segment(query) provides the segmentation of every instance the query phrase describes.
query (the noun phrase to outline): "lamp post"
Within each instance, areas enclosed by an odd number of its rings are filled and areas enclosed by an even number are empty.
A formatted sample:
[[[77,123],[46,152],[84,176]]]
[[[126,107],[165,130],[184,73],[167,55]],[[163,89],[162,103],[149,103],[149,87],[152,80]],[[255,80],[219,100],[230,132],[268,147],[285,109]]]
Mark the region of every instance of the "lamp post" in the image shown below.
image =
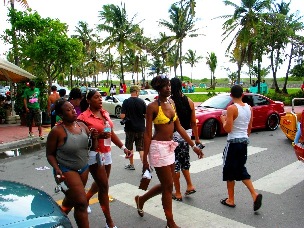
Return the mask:
[[[73,66],[71,63],[70,68],[70,89],[72,89],[72,76]]]

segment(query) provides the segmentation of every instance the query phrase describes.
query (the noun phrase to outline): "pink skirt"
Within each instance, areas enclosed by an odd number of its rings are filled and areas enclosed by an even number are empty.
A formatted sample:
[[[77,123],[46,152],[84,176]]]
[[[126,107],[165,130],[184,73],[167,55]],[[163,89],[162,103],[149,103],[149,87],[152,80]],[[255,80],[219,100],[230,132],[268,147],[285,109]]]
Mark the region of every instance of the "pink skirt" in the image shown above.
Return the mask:
[[[161,141],[151,140],[151,142],[148,157],[149,155],[149,161],[151,166],[154,167],[162,167],[170,165],[174,163],[175,161],[175,155],[174,151],[178,144],[177,142],[171,141]]]

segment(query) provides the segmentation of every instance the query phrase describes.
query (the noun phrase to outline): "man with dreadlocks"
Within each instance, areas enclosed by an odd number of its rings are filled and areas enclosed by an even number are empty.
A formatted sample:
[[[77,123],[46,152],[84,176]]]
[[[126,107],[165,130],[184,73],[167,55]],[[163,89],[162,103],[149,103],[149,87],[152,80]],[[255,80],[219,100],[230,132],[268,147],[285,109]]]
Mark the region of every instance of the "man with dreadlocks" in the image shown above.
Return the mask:
[[[182,127],[186,130],[186,131],[190,138],[193,132],[195,139],[195,145],[200,144],[196,122],[194,103],[192,100],[182,93],[182,82],[177,78],[171,78],[171,99],[175,102],[176,111]],[[175,174],[173,179],[175,188],[175,194],[172,194],[172,198],[177,201],[182,201],[182,196],[180,188],[180,171],[182,171],[187,184],[185,195],[189,195],[195,193],[196,191],[192,183],[189,170],[190,166],[190,162],[189,145],[180,135],[176,130],[173,135],[173,140],[178,143],[178,145],[175,150]]]

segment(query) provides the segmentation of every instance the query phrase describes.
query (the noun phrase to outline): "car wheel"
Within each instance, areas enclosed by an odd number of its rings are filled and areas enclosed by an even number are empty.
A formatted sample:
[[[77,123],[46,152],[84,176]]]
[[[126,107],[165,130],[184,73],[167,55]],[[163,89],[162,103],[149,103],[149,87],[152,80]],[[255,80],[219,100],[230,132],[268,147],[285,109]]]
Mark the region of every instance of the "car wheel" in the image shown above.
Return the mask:
[[[115,109],[115,116],[118,118],[120,118],[121,110],[121,106],[117,106]]]
[[[202,130],[201,134],[204,139],[210,139],[214,138],[217,132],[217,124],[215,119],[211,119],[207,120],[204,124],[202,128]]]
[[[268,117],[266,125],[267,129],[272,130],[272,131],[277,129],[279,125],[280,119],[278,115],[274,113],[273,113]]]

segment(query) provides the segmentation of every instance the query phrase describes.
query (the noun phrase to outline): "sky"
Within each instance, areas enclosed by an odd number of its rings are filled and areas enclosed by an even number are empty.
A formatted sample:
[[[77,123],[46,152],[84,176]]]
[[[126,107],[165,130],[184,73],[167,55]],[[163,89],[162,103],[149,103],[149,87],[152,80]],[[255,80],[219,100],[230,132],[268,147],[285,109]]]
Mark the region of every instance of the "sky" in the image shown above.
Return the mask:
[[[144,30],[145,35],[154,38],[158,37],[159,32],[169,32],[163,27],[159,26],[158,21],[162,19],[168,20],[168,10],[171,4],[178,0],[88,0],[84,1],[76,0],[27,0],[29,5],[32,10],[36,11],[43,17],[57,18],[62,22],[68,24],[69,28],[69,35],[74,34],[75,27],[79,21],[84,21],[88,23],[91,28],[95,28],[100,21],[98,16],[104,4],[112,4],[119,5],[123,2],[125,2],[126,9],[129,20],[135,15],[134,22],[139,24]],[[235,9],[224,5],[223,0],[197,0],[196,15],[198,21],[196,27],[200,29],[197,33],[204,34],[196,38],[185,38],[183,46],[183,50],[184,54],[188,49],[194,50],[198,56],[204,57],[194,68],[191,75],[195,79],[210,78],[210,71],[206,63],[206,58],[210,52],[216,53],[218,65],[215,71],[216,78],[227,78],[227,73],[226,68],[228,68],[233,72],[237,70],[236,64],[232,64],[225,56],[225,51],[232,37],[222,42],[222,29],[223,19],[214,19],[217,17],[225,15],[231,15]],[[0,34],[6,28],[11,26],[6,22],[7,18],[7,5],[0,4]],[[291,0],[291,12],[299,11],[300,15],[304,15],[304,9],[303,0]],[[183,66],[183,74],[190,77],[191,73],[191,67],[184,63]],[[0,56],[3,57],[3,53],[7,51],[7,47],[0,40]],[[283,65],[279,71],[279,76],[285,74],[287,67]],[[243,67],[243,72],[241,77],[250,78],[246,74],[247,68]],[[266,66],[270,64],[269,60],[265,58],[262,66]],[[17,3],[15,3],[16,8],[20,10],[23,8]],[[230,0],[239,5],[241,0]],[[284,0],[287,2],[290,0]]]

